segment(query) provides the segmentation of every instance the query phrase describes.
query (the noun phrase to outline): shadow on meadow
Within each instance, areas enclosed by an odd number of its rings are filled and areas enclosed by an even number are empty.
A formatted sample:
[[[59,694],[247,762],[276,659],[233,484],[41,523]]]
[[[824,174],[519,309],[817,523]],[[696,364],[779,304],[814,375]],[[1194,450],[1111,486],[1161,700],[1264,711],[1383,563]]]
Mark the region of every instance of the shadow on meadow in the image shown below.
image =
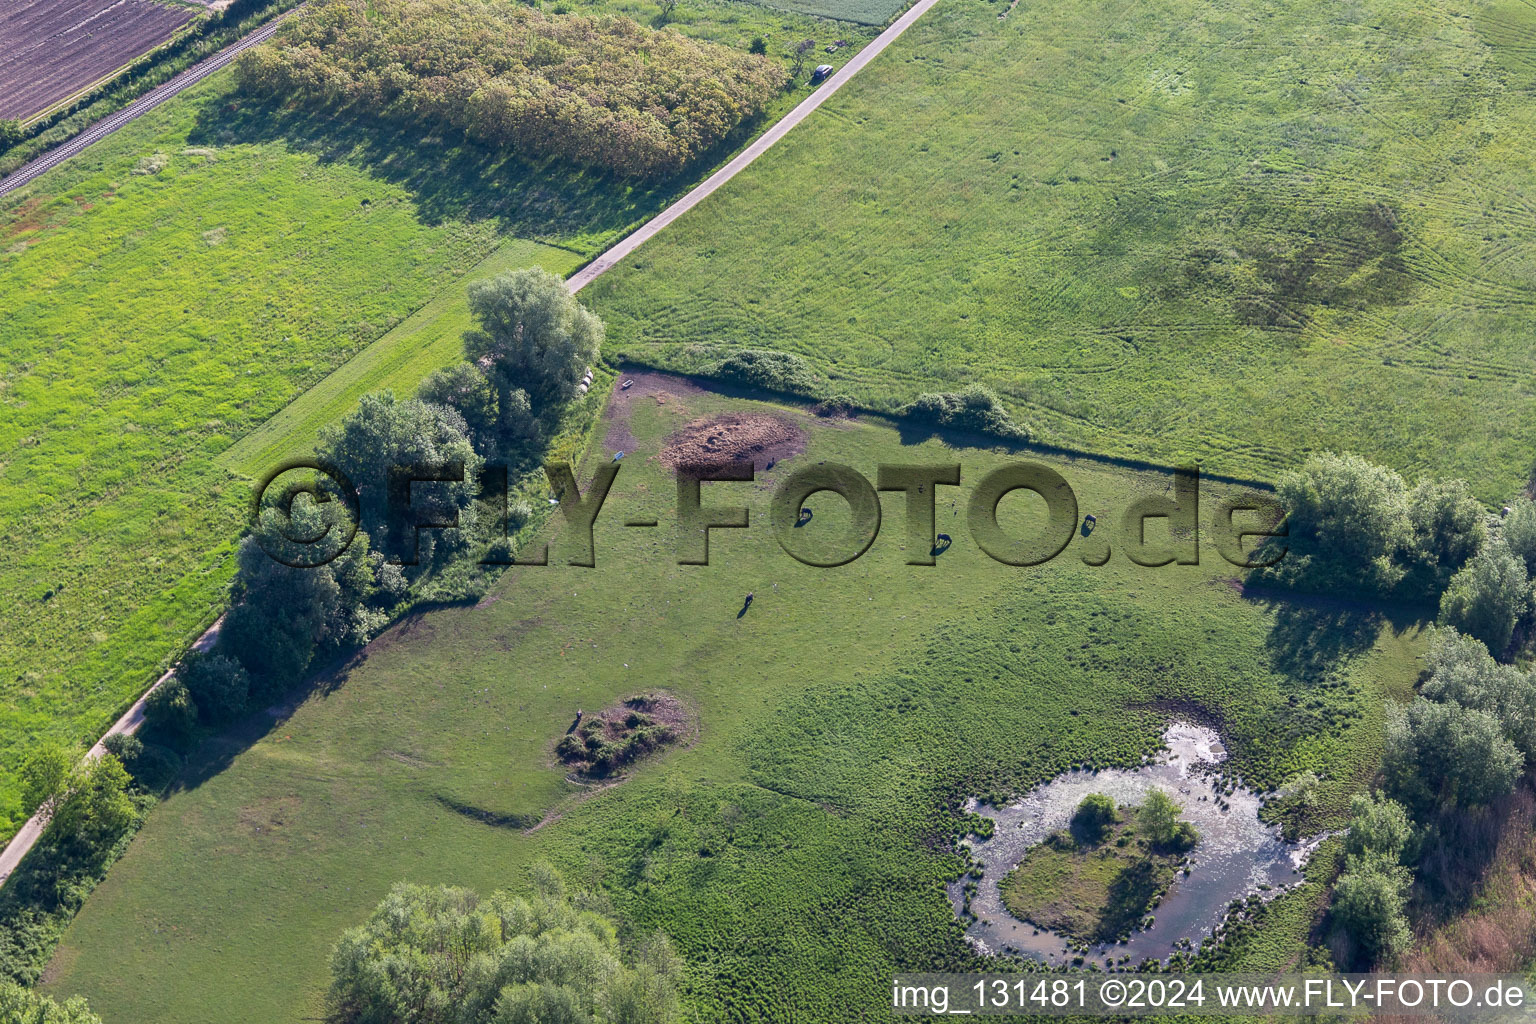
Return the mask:
[[[1245,599],[1262,605],[1274,618],[1266,643],[1273,669],[1284,676],[1310,680],[1340,670],[1351,661],[1370,652],[1383,628],[1389,628],[1395,636],[1425,624],[1431,617],[1424,608],[1288,592],[1275,589],[1248,587],[1242,592]]]
[[[346,163],[408,190],[422,222],[435,227],[446,222],[495,220],[503,234],[559,244],[579,235],[599,236],[625,231],[663,209],[691,185],[698,169],[713,164],[755,131],[761,119],[742,125],[731,137],[680,175],[653,181],[629,180],[553,160],[534,163],[412,122],[387,120],[346,110],[330,112],[294,105],[285,106],[235,91],[224,101],[204,108],[187,139],[191,146],[278,144],[316,158],[321,165]]]

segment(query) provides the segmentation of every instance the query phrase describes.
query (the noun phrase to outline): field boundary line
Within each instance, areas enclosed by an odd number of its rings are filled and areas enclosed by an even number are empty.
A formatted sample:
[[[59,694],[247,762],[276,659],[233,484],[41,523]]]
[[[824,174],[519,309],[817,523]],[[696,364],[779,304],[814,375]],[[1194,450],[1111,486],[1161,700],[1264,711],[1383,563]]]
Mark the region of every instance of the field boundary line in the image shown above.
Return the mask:
[[[300,8],[296,7],[278,15],[254,31],[200,62],[188,68],[118,111],[97,122],[69,140],[37,157],[0,181],[0,198],[18,189],[181,92],[229,64],[239,53],[270,38]]]
[[[919,17],[936,4],[939,0],[919,0],[839,69],[829,76],[822,85],[734,158],[681,198],[621,240],[567,280],[572,295],[578,293],[671,223],[724,185],[774,145],[850,80],[866,65],[906,31]]]

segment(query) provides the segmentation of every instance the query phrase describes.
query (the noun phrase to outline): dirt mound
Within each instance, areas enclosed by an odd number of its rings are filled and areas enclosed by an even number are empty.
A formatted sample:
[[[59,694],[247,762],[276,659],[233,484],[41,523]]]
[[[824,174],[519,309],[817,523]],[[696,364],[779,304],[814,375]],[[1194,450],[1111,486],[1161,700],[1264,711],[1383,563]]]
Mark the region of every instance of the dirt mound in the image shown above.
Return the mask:
[[[751,462],[761,471],[767,464],[803,451],[805,446],[805,433],[791,422],[772,415],[741,413],[728,413],[692,421],[669,437],[659,458],[667,465],[682,472],[703,470],[738,462]]]

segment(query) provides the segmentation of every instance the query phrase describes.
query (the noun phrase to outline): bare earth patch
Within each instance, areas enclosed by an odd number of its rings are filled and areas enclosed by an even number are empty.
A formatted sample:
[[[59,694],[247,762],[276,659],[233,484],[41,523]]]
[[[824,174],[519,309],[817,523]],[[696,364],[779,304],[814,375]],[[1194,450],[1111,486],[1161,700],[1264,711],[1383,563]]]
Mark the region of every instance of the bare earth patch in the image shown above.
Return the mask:
[[[633,696],[599,711],[585,714],[579,711],[577,719],[555,748],[556,758],[582,779],[610,779],[636,762],[667,747],[691,740],[696,730],[693,714],[681,700],[663,689]]]
[[[805,434],[797,425],[777,416],[755,413],[726,413],[693,420],[668,438],[660,456],[663,463],[681,472],[695,472],[741,462],[752,462],[759,471],[765,469],[769,464],[803,451],[806,444]]]

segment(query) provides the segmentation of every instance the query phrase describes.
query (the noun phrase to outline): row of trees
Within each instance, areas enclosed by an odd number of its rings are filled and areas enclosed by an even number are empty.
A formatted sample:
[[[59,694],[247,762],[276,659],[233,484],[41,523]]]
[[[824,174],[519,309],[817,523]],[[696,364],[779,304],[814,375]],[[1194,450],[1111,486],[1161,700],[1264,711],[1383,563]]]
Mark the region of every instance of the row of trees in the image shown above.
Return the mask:
[[[533,465],[547,437],[554,431],[603,339],[603,323],[573,299],[562,278],[534,267],[470,286],[469,301],[478,326],[464,336],[466,361],[428,377],[415,398],[399,399],[389,392],[369,393],[341,423],[322,432],[317,448],[318,459],[341,470],[358,489],[357,532],[343,554],[321,567],[295,567],[304,548],[286,539],[350,532],[352,512],[342,500],[316,501],[300,493],[287,509],[268,507],[239,547],[228,612],[214,651],[187,656],[173,678],[150,695],[146,744],[124,751],[126,761],[150,786],[167,771],[169,754],[191,742],[202,727],[222,727],[254,707],[267,706],[294,687],[317,660],[366,642],[408,601],[445,592],[426,589],[462,563],[477,563],[481,529],[477,477],[486,460],[519,468]],[[420,519],[459,522],[457,530],[415,530],[390,522],[388,487],[394,467],[462,465],[464,480],[412,488],[411,509]]]
[[[485,900],[466,889],[398,883],[364,924],[345,933],[333,952],[328,1018],[335,1024],[668,1024],[679,1019],[678,987],[683,967],[663,935],[655,935],[626,949],[619,941],[617,927],[600,900],[587,894],[571,894],[553,867],[541,862],[533,867],[533,893],[525,899],[500,892]]]
[[[320,0],[270,44],[247,52],[237,63],[238,80],[247,90],[279,99],[451,126],[477,141],[534,158],[553,157],[631,177],[675,173],[764,108],[788,81],[783,67],[765,57],[690,39],[670,29],[652,30],[621,16],[548,15],[524,5],[458,0]]]
[[[1389,721],[1383,765],[1385,793],[1355,797],[1346,845],[1345,869],[1335,888],[1334,915],[1361,958],[1371,963],[1396,960],[1412,941],[1405,910],[1421,851],[1449,841],[1443,833],[1460,819],[1489,815],[1489,807],[1511,793],[1528,767],[1536,767],[1536,671],[1497,662],[1481,641],[1444,626],[1433,634],[1426,657],[1427,675],[1414,702],[1406,708],[1393,708]]]

